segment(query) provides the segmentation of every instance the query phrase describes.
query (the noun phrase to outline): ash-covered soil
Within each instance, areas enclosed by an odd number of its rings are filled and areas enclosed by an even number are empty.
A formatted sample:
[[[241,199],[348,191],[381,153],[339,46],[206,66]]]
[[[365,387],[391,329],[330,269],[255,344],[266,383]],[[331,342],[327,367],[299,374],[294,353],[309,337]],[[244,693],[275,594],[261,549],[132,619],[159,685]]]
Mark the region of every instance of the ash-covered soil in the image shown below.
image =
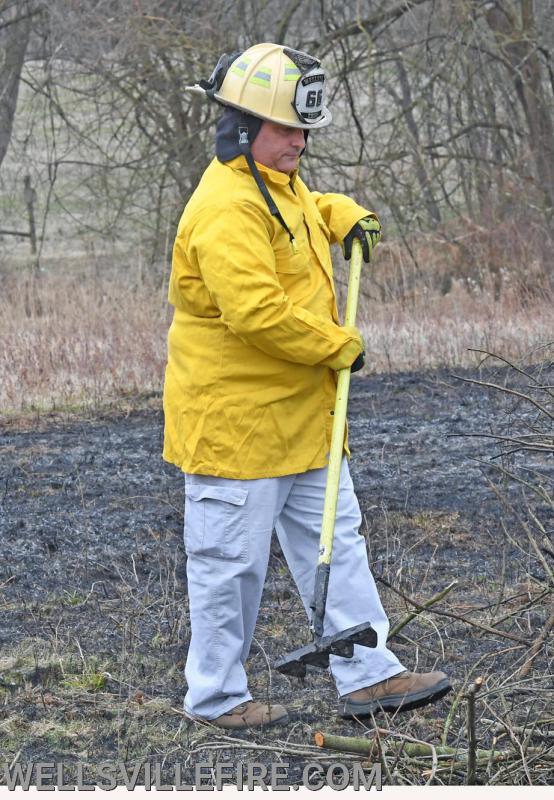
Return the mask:
[[[300,776],[303,763],[313,759],[313,731],[365,735],[373,724],[338,719],[335,690],[327,673],[311,672],[302,684],[267,668],[276,658],[308,640],[305,617],[276,541],[248,668],[253,694],[288,704],[291,726],[225,736],[179,715],[185,690],[183,671],[189,633],[184,549],[182,539],[184,480],[181,473],[161,460],[163,418],[158,406],[124,414],[29,419],[3,424],[0,451],[0,712],[0,749],[5,761],[81,760],[93,765],[105,761],[147,759],[192,764],[204,758],[268,762],[286,750],[285,739],[306,752],[287,757]],[[390,643],[408,669],[444,668],[454,680],[455,691],[437,704],[396,718],[380,715],[381,726],[411,736],[466,747],[464,683],[482,675],[487,688],[479,715],[481,742],[490,742],[506,713],[514,726],[544,719],[552,673],[548,650],[542,647],[529,673],[518,675],[548,616],[547,572],[523,529],[533,513],[551,533],[553,519],[548,503],[498,470],[518,471],[552,491],[554,471],[552,454],[527,452],[501,456],[496,440],[467,434],[511,434],[544,423],[536,408],[514,396],[462,382],[443,372],[353,378],[350,407],[351,469],[361,506],[370,561],[393,625],[413,609],[409,597],[422,604],[455,580],[459,584],[438,604],[402,629]],[[477,376],[501,384],[514,376],[501,369]],[[541,383],[553,385],[554,369],[542,367]],[[248,743],[271,745],[268,750],[251,750]]]

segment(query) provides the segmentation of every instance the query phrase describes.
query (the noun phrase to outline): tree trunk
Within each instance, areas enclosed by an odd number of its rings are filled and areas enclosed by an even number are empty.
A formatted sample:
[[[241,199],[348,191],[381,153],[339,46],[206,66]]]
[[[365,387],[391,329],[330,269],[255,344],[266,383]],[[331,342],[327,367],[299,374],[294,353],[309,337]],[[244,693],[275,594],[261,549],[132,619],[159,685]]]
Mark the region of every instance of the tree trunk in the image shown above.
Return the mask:
[[[536,180],[542,194],[546,216],[552,226],[554,218],[554,121],[552,111],[552,99],[547,97],[541,74],[533,0],[521,0],[515,3],[507,2],[497,5],[487,13],[487,21],[496,38],[500,50],[511,67],[515,90],[524,112],[528,127],[528,145],[534,168]]]
[[[419,128],[413,113],[414,105],[409,78],[402,59],[398,57],[395,61],[401,92],[401,96],[397,100],[402,108],[407,129],[411,137],[412,151],[415,170],[421,190],[422,199],[431,222],[435,225],[441,222],[441,215],[439,207],[433,195],[432,184],[427,171],[420,142]]]
[[[5,156],[10,142],[12,129],[17,103],[21,70],[29,38],[31,26],[31,11],[26,3],[14,3],[0,8],[0,166]]]

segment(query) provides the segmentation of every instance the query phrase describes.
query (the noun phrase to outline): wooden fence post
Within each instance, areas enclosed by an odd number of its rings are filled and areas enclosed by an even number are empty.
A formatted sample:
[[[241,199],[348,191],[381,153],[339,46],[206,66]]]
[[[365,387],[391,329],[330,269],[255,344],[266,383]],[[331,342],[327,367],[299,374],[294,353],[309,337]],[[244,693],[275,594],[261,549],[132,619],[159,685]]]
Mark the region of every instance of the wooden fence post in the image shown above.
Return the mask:
[[[31,183],[31,178],[29,174],[26,174],[24,178],[24,190],[23,194],[27,209],[29,225],[29,233],[31,253],[33,264],[36,270],[39,267],[37,253],[37,248],[36,229],[34,209],[36,198],[36,192]]]

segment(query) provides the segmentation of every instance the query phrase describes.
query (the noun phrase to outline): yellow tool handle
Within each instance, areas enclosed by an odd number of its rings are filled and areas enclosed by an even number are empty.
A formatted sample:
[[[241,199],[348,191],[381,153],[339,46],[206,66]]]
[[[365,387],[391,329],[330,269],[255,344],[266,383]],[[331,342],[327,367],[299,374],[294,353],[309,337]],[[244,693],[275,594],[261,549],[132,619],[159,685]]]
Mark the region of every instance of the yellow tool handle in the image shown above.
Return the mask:
[[[318,565],[323,564],[330,565],[331,560],[341,466],[344,447],[344,440],[351,371],[350,367],[338,370],[338,379],[328,469],[320,542]],[[347,300],[344,325],[355,326],[358,304],[362,263],[362,246],[358,240],[354,239],[352,249]]]

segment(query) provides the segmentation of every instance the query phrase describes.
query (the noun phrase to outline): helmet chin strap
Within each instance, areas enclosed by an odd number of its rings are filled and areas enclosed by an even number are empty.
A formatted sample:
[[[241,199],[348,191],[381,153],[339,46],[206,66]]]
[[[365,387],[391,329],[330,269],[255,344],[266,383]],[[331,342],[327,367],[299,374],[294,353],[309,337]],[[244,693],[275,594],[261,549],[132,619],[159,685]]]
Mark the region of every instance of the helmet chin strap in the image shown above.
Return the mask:
[[[239,125],[238,130],[238,143],[240,151],[245,157],[251,172],[258,187],[266,202],[271,215],[275,217],[288,234],[291,246],[294,253],[298,252],[295,238],[274,201],[256,165],[251,151],[249,137],[248,125]]]

